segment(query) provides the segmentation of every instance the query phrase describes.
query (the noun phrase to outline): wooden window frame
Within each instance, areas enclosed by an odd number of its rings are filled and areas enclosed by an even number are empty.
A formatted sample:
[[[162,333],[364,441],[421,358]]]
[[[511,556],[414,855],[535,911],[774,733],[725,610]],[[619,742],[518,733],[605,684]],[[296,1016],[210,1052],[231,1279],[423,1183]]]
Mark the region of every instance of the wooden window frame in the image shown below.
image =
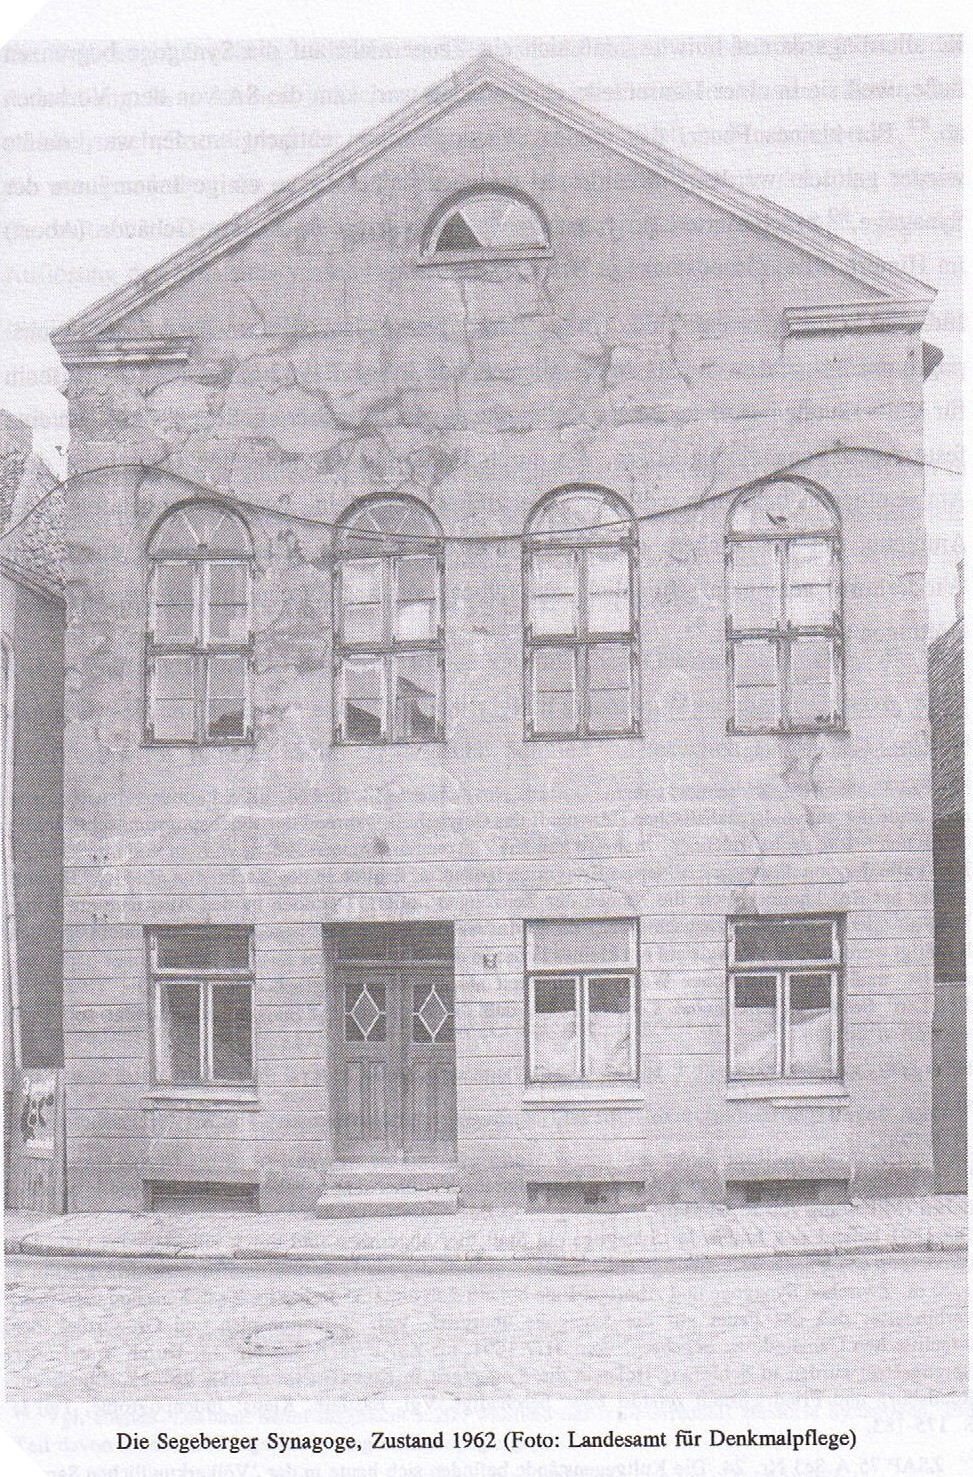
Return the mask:
[[[436,209],[423,231],[421,247],[415,259],[417,266],[458,265],[488,261],[522,261],[553,259],[549,224],[534,200],[518,189],[501,183],[481,183],[455,192]],[[436,245],[439,234],[449,217],[471,199],[487,195],[509,198],[525,206],[537,220],[544,238],[544,243],[518,247],[496,247],[484,246],[477,249],[459,250],[448,248],[437,250]]]
[[[549,742],[583,740],[621,739],[641,736],[641,688],[639,603],[638,599],[639,571],[637,525],[627,504],[609,489],[590,484],[573,484],[554,490],[534,509],[523,544],[522,575],[523,682],[524,740]],[[554,552],[571,555],[574,562],[573,597],[576,629],[572,634],[535,634],[531,617],[535,555]],[[629,629],[623,632],[589,630],[590,580],[588,574],[588,555],[607,549],[624,551],[628,565]],[[590,650],[603,646],[616,646],[628,652],[629,686],[629,723],[626,728],[600,729],[591,724]],[[533,535],[529,528],[556,497],[573,494],[598,494],[618,510],[619,533],[611,538],[585,538],[585,534]],[[574,690],[574,725],[571,730],[557,731],[539,730],[536,725],[536,654],[553,649],[571,653]]]
[[[823,914],[737,915],[727,918],[726,936],[727,1010],[727,1076],[729,1082],[782,1081],[812,1084],[816,1082],[842,1082],[844,1073],[845,921],[843,915]],[[807,974],[828,975],[830,979],[830,1071],[814,1075],[793,1072],[791,1061],[791,986],[794,979]],[[774,979],[775,999],[775,1066],[773,1071],[744,1073],[736,1070],[735,1051],[736,977],[759,974]],[[736,926],[757,923],[775,924],[800,923],[828,924],[831,928],[831,956],[816,959],[778,958],[737,961],[735,951]]]
[[[637,1084],[640,1079],[640,931],[637,917],[620,919],[527,919],[524,924],[525,1030],[525,1081],[527,1085],[559,1083],[600,1083]],[[571,923],[583,927],[587,922],[594,926],[608,922],[632,924],[634,964],[598,966],[537,968],[531,965],[529,943],[531,927],[553,922]],[[534,1031],[536,984],[549,980],[573,981],[575,991],[575,1017],[577,1028],[575,1040],[576,1072],[571,1076],[536,1076]],[[589,994],[591,981],[605,979],[624,981],[629,985],[629,1073],[625,1076],[594,1076],[589,1074],[587,1061],[590,1024]]]
[[[732,520],[739,501],[733,506],[726,536],[725,572],[728,732],[733,734],[814,733],[841,733],[846,731],[842,556],[842,537],[836,508],[821,488],[809,486],[809,491],[832,514],[832,528],[819,530],[804,529],[782,532],[732,531]],[[788,603],[793,584],[790,578],[791,551],[800,544],[826,544],[831,549],[832,618],[827,624],[793,623],[788,616]],[[770,545],[776,565],[777,615],[773,623],[763,626],[738,624],[735,609],[736,585],[734,571],[735,551],[742,546]],[[736,660],[738,648],[748,641],[764,641],[773,647],[775,657],[777,721],[773,724],[748,724],[737,722],[737,697]],[[793,656],[800,640],[817,639],[829,642],[833,709],[831,720],[811,723],[793,720],[792,678]]]
[[[146,942],[152,1050],[152,1078],[154,1086],[167,1088],[202,1089],[213,1087],[250,1087],[256,1084],[256,1051],[254,1002],[255,958],[253,929],[229,925],[225,930],[217,926],[203,928],[193,925],[170,925],[146,929]],[[249,1077],[227,1078],[215,1076],[213,1068],[213,986],[225,983],[246,983],[250,990],[250,1055],[251,1071]],[[178,1079],[162,1076],[160,1068],[164,1057],[163,1034],[162,988],[171,983],[186,984],[198,990],[200,1070],[200,1078]],[[199,969],[168,968],[158,963],[158,946],[161,938],[190,932],[206,934],[215,939],[223,932],[232,931],[237,938],[247,933],[249,961],[247,968]]]
[[[332,565],[332,628],[334,633],[332,683],[334,707],[333,742],[340,746],[376,746],[443,742],[445,738],[445,556],[443,536],[430,534],[427,541],[420,538],[389,534],[383,539],[376,538],[374,551],[350,552],[339,546]],[[425,654],[434,659],[436,674],[436,703],[435,732],[430,736],[402,736],[397,730],[397,688],[402,658]],[[434,561],[436,582],[433,636],[423,639],[406,639],[396,636],[395,615],[398,604],[399,574],[402,561],[420,554]],[[345,636],[345,608],[342,584],[344,569],[356,563],[380,564],[382,636],[376,639],[347,640]],[[380,673],[381,711],[381,733],[372,738],[346,733],[345,676],[356,660],[374,662]],[[418,501],[414,499],[397,499],[392,494],[369,501]],[[339,528],[339,538],[349,532],[347,523]],[[417,504],[433,518],[424,504]]]
[[[254,659],[254,633],[253,626],[255,565],[253,555],[188,549],[149,555],[147,580],[143,702],[144,706],[143,744],[148,747],[252,747],[255,741],[253,711]],[[168,657],[183,657],[191,663],[193,736],[157,737],[154,727],[156,661]],[[211,660],[223,656],[233,656],[242,662],[244,677],[244,721],[242,734],[213,734],[209,732],[209,696]],[[157,587],[160,567],[185,564],[192,570],[192,638],[176,642],[157,637]],[[214,640],[210,628],[212,604],[211,589],[213,568],[224,564],[243,568],[246,600],[246,637],[243,641]],[[242,519],[235,517],[251,536]]]

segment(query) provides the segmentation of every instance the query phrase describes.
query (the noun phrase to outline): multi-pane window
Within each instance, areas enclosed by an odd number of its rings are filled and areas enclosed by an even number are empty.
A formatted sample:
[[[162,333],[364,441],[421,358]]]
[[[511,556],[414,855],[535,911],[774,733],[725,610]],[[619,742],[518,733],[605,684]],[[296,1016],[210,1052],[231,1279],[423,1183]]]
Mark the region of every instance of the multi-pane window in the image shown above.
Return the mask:
[[[638,662],[635,583],[636,528],[628,506],[614,494],[598,487],[574,486],[556,491],[541,504],[529,522],[524,550],[525,694],[527,736],[551,738],[630,734],[638,732]]]
[[[835,1079],[841,1075],[842,941],[839,919],[824,917],[748,917],[728,919],[729,1077],[738,1079],[791,1078]]]
[[[527,257],[548,251],[548,232],[537,210],[526,197],[512,190],[495,188],[464,191],[438,210],[426,232],[421,260],[450,260],[489,257]]]
[[[525,923],[528,1081],[635,1080],[638,1075],[637,1032],[638,931],[636,919],[540,921]]]
[[[252,738],[252,614],[253,550],[249,532],[239,517],[218,503],[196,502],[178,506],[157,525],[149,545],[148,623],[146,649],[146,738],[151,742],[163,744],[245,742]]]
[[[252,1003],[253,999],[253,931],[246,927],[176,926],[149,930],[148,945],[155,1080],[160,1083],[185,1084],[252,1083],[253,1079]]]
[[[732,509],[727,540],[728,615],[727,626],[731,711],[730,730],[741,732],[796,732],[835,729],[843,724],[843,690],[841,616],[840,536],[836,512],[825,495],[800,480],[786,479],[763,485],[742,495]]]
[[[335,739],[340,742],[427,742],[443,737],[444,632],[443,627],[443,540],[433,513],[413,499],[376,498],[358,506],[338,529],[335,568]]]

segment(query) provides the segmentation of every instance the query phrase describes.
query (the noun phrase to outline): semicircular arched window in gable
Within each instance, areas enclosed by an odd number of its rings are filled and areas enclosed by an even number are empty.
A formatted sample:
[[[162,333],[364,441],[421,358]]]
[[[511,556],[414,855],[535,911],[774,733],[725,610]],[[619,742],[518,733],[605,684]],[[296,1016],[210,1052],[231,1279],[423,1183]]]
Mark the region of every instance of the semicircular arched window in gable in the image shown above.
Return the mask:
[[[146,740],[158,744],[205,744],[249,742],[252,738],[252,595],[254,568],[252,539],[243,519],[221,504],[202,501],[177,506],[158,523],[149,541],[148,618],[146,640]]]
[[[548,232],[538,211],[520,194],[500,189],[484,189],[466,193],[439,211],[426,233],[425,257],[430,258],[446,258],[457,255],[482,255],[529,254],[548,250]]]
[[[741,494],[731,509],[727,532],[728,663],[732,708],[729,727],[736,732],[812,732],[840,728],[844,721],[841,610],[841,544],[838,514],[826,494],[794,477],[765,484]]]

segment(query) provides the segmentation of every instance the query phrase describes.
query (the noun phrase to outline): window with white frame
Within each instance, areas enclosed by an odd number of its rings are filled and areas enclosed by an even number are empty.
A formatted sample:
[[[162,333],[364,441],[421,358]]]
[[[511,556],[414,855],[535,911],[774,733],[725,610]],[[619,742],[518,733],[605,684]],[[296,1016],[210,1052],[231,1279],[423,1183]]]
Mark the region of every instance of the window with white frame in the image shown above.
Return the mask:
[[[154,1053],[155,1082],[170,1084],[219,1084],[252,1083],[254,1076],[253,1025],[253,936],[251,928],[231,926],[221,927],[174,926],[149,930],[147,937]]]
[[[335,648],[335,740],[346,743],[397,743],[434,741],[443,737],[444,632],[443,627],[443,542],[440,527],[430,510],[412,498],[379,497],[358,505],[338,527],[334,570]]]
[[[837,1079],[842,1073],[842,920],[832,917],[763,917],[728,918],[728,951],[729,1075],[731,1079]]]
[[[200,501],[175,507],[155,528],[149,544],[148,626],[146,644],[146,740],[152,743],[202,745],[247,742],[252,738],[252,617],[253,547],[248,529],[237,515],[219,503]]]
[[[798,479],[782,479],[747,491],[734,502],[727,533],[727,625],[731,732],[800,732],[833,730],[843,725],[843,680],[841,610],[841,545],[837,513],[826,493]]]
[[[481,187],[461,191],[439,208],[424,232],[420,262],[480,259],[518,259],[549,254],[548,230],[536,206],[522,193],[507,187]]]
[[[524,545],[525,729],[528,738],[603,737],[639,732],[637,616],[635,586],[636,535],[631,511],[622,499],[605,489],[582,484],[558,490],[543,501],[530,520]]]
[[[637,1080],[638,1074],[638,927],[636,919],[534,921],[525,923],[528,1081]]]

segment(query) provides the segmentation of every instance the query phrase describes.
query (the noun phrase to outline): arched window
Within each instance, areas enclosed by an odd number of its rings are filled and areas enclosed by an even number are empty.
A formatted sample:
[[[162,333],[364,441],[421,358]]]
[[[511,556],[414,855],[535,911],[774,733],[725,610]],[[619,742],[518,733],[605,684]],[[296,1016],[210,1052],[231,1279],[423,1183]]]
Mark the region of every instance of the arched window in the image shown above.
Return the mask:
[[[334,598],[335,620],[335,737],[337,742],[360,743],[430,742],[443,737],[444,632],[443,627],[443,545],[441,529],[431,511],[413,498],[380,496],[358,505],[345,517],[337,531]]]
[[[529,521],[524,549],[526,735],[530,737],[587,737],[637,733],[639,728],[637,618],[635,577],[636,529],[630,509],[620,497],[600,487],[577,485],[559,489],[542,502]]]
[[[514,257],[534,255],[548,252],[549,240],[547,228],[537,208],[521,193],[505,188],[480,188],[463,191],[438,209],[424,233],[422,260],[443,260],[474,257]]]
[[[174,507],[156,526],[149,542],[148,625],[146,651],[146,737],[149,742],[165,744],[207,744],[247,742],[252,738],[252,615],[253,547],[249,531],[240,517],[219,503],[200,501]]]
[[[836,729],[843,725],[843,687],[841,621],[840,528],[836,509],[826,493],[802,480],[788,477],[742,493],[731,509],[727,533],[728,653],[731,712],[729,730],[739,732],[810,732]]]

